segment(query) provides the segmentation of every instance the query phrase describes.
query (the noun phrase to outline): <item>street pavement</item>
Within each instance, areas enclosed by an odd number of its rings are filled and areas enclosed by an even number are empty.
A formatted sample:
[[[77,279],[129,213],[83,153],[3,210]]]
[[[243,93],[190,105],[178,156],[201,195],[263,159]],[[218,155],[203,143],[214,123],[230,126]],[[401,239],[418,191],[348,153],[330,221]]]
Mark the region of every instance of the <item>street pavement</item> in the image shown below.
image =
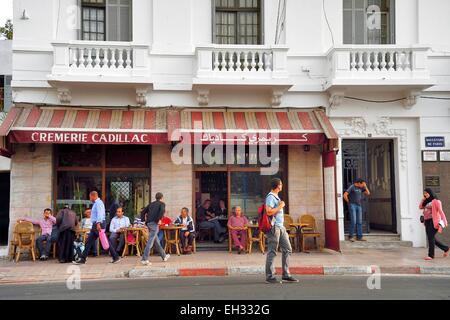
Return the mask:
[[[379,289],[369,289],[367,285],[368,276],[299,276],[300,283],[266,284],[261,276],[200,277],[169,278],[163,279],[122,279],[114,280],[82,281],[79,289],[69,290],[65,283],[4,285],[0,286],[0,300],[22,299],[67,300],[87,299],[92,300],[98,299],[113,300],[118,299],[141,300],[185,300],[265,300],[269,299],[280,300],[327,300],[331,299],[350,300],[370,300],[413,299],[426,300],[431,299],[450,300],[450,276],[417,276],[382,275],[379,282]]]

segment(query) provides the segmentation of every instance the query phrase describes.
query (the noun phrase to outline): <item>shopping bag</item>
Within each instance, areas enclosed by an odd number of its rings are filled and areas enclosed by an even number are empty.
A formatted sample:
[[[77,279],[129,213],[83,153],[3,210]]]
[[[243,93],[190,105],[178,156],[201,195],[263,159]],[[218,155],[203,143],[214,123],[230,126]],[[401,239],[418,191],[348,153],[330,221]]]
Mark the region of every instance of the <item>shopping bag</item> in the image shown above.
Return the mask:
[[[105,229],[101,229],[99,233],[99,236],[102,247],[104,250],[108,250],[109,248],[109,242],[105,232]]]

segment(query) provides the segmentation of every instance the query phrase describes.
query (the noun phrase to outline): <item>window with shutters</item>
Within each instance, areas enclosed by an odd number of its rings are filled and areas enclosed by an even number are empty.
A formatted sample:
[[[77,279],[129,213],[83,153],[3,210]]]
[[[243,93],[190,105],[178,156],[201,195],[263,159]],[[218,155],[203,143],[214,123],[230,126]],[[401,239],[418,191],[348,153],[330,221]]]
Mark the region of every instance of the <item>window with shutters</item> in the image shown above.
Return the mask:
[[[132,0],[82,0],[82,40],[107,41],[132,41],[132,20],[131,16],[132,12]]]
[[[395,27],[394,23],[395,11],[395,0],[343,0],[343,40],[344,44],[395,44]]]
[[[261,44],[261,0],[213,0],[215,9],[214,20],[214,40],[216,44],[246,44],[250,45]]]

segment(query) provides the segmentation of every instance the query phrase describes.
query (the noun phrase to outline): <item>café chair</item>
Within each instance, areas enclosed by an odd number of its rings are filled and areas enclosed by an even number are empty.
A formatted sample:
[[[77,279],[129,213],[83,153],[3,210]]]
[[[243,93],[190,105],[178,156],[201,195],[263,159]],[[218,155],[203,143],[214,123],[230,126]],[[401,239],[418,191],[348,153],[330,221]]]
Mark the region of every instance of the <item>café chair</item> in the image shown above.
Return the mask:
[[[232,229],[231,231],[228,227],[228,249],[229,253],[232,253],[233,242],[231,233]],[[248,240],[246,244],[246,249],[245,249],[248,253],[249,247],[248,249],[249,244]],[[246,226],[244,230],[246,230],[248,234],[248,228]]]
[[[261,253],[265,254],[265,247],[266,237],[263,232],[262,233],[259,229],[257,232],[258,233],[257,236],[253,236],[252,231],[255,229],[251,228],[248,228],[248,239],[247,237],[248,245],[248,253],[250,254],[252,251],[253,242],[257,242],[259,245],[259,246]]]
[[[37,260],[36,259],[35,254],[35,238],[36,240],[35,232],[36,232],[31,222],[23,221],[16,224],[14,228],[15,242],[15,246],[14,251],[19,250],[15,254],[15,261],[17,262],[19,261],[22,250],[28,250],[31,254],[33,261]]]
[[[300,236],[302,252],[306,252],[305,249],[305,240],[308,238],[312,238],[314,239],[314,243],[317,249],[322,250],[320,243],[317,242],[317,238],[320,238],[321,236],[320,232],[317,231],[315,218],[311,215],[305,214],[307,215],[302,215],[299,219],[300,223],[306,225],[301,228],[301,231]]]
[[[293,220],[291,216],[286,214],[284,214],[284,227],[286,228],[288,235],[290,241],[294,251],[296,247],[296,239],[298,239],[298,235],[299,236],[297,228],[289,225],[293,223]]]
[[[136,253],[140,258],[141,254],[140,251],[139,236],[139,232],[137,231],[128,231],[127,229],[125,236],[125,243],[124,248],[122,253],[122,257],[129,254],[129,246],[131,246],[131,255],[135,254],[134,253],[134,248],[136,249]]]

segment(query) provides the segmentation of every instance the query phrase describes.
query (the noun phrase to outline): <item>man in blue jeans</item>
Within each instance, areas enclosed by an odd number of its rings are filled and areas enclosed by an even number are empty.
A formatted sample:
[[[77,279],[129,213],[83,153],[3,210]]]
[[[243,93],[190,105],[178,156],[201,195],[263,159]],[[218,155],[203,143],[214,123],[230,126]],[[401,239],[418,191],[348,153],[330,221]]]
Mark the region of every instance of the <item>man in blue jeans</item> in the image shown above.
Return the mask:
[[[155,245],[163,261],[167,261],[170,257],[170,255],[165,253],[164,249],[163,249],[157,236],[159,231],[159,227],[161,220],[164,215],[165,211],[165,204],[163,201],[163,194],[159,192],[155,195],[156,200],[151,203],[143,210],[141,214],[141,218],[145,219],[147,226],[149,230],[149,237],[142,258],[141,263],[146,266],[151,265],[150,261],[148,260],[151,248]]]
[[[344,194],[344,200],[348,203],[350,218],[349,241],[354,242],[354,230],[356,225],[357,241],[367,241],[363,239],[362,228],[362,198],[364,194],[369,197],[370,193],[365,181],[361,179],[357,179],[347,190]]]

